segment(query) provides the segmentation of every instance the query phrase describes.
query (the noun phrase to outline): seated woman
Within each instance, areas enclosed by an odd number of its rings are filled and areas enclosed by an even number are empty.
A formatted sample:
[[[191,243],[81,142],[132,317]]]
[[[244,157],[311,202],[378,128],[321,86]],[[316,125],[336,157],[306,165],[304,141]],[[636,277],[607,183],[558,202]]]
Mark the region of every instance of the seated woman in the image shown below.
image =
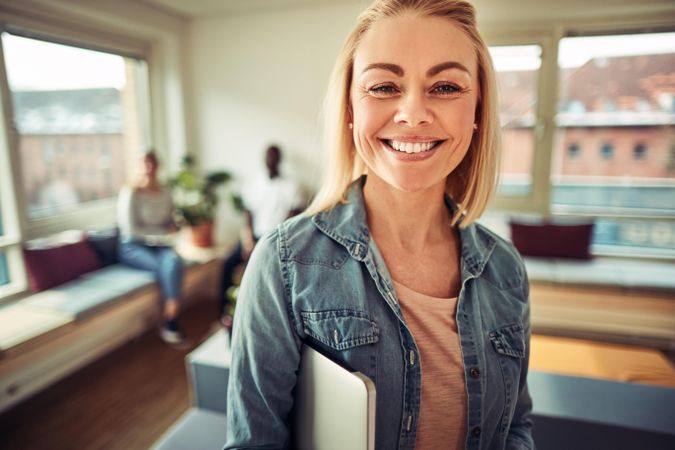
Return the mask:
[[[157,177],[159,163],[155,154],[151,152],[144,155],[144,175],[140,184],[132,188],[124,187],[120,193],[118,202],[118,220],[120,231],[119,259],[124,264],[154,273],[160,285],[163,296],[162,308],[164,324],[160,331],[161,338],[166,342],[172,344],[181,344],[185,338],[178,325],[177,318],[180,307],[180,299],[183,276],[183,262],[173,249],[173,242],[176,230],[173,220],[174,208],[170,192],[167,188],[159,184]]]

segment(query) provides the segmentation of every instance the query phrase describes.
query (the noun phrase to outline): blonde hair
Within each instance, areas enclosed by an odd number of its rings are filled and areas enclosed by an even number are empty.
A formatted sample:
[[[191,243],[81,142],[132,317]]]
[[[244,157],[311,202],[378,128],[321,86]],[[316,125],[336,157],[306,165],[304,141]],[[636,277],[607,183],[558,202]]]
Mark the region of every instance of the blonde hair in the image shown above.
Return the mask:
[[[348,186],[357,178],[366,172],[366,166],[357,153],[348,123],[351,81],[355,52],[363,36],[376,21],[406,13],[414,13],[424,16],[441,17],[449,20],[463,31],[473,44],[477,57],[479,91],[476,115],[478,128],[473,137],[466,155],[462,161],[448,176],[446,183],[446,191],[458,207],[452,223],[465,227],[480,217],[496,187],[499,152],[500,129],[496,93],[496,83],[491,59],[486,45],[477,31],[474,7],[469,2],[450,0],[376,0],[358,17],[356,26],[345,42],[334,66],[323,108],[324,130],[324,139],[328,152],[328,165],[322,186],[305,213],[311,215],[329,209],[338,203],[346,201],[345,197]]]

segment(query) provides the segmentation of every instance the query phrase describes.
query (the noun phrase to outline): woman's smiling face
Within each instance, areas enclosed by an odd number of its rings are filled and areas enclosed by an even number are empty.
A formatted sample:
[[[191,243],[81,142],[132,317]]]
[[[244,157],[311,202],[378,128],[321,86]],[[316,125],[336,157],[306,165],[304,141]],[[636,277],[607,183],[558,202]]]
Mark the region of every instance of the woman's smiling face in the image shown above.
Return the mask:
[[[376,176],[395,188],[409,192],[423,190],[445,182],[446,178],[459,164],[466,154],[473,135],[478,97],[478,86],[476,53],[469,38],[454,23],[442,18],[406,14],[379,20],[366,32],[355,52],[350,96],[354,139],[357,151],[369,170],[369,174]]]

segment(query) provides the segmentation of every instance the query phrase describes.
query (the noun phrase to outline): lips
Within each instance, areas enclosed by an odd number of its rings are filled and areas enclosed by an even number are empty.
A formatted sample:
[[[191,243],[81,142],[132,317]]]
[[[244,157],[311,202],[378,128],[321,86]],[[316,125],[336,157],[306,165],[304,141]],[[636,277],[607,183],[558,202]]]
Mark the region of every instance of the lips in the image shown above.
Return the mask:
[[[381,139],[382,142],[390,148],[395,151],[408,154],[428,152],[434,149],[445,140],[437,140],[431,139],[425,140],[415,139],[415,141],[394,139]]]

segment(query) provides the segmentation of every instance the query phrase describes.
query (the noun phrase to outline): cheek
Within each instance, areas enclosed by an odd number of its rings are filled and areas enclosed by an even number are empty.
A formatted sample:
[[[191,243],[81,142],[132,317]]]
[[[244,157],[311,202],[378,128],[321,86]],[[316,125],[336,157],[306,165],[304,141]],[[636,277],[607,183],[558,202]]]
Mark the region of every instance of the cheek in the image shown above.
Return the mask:
[[[354,129],[359,133],[365,134],[367,139],[369,134],[374,134],[381,128],[386,125],[393,114],[391,105],[386,104],[389,102],[378,101],[373,99],[364,99],[357,102],[354,106]]]

